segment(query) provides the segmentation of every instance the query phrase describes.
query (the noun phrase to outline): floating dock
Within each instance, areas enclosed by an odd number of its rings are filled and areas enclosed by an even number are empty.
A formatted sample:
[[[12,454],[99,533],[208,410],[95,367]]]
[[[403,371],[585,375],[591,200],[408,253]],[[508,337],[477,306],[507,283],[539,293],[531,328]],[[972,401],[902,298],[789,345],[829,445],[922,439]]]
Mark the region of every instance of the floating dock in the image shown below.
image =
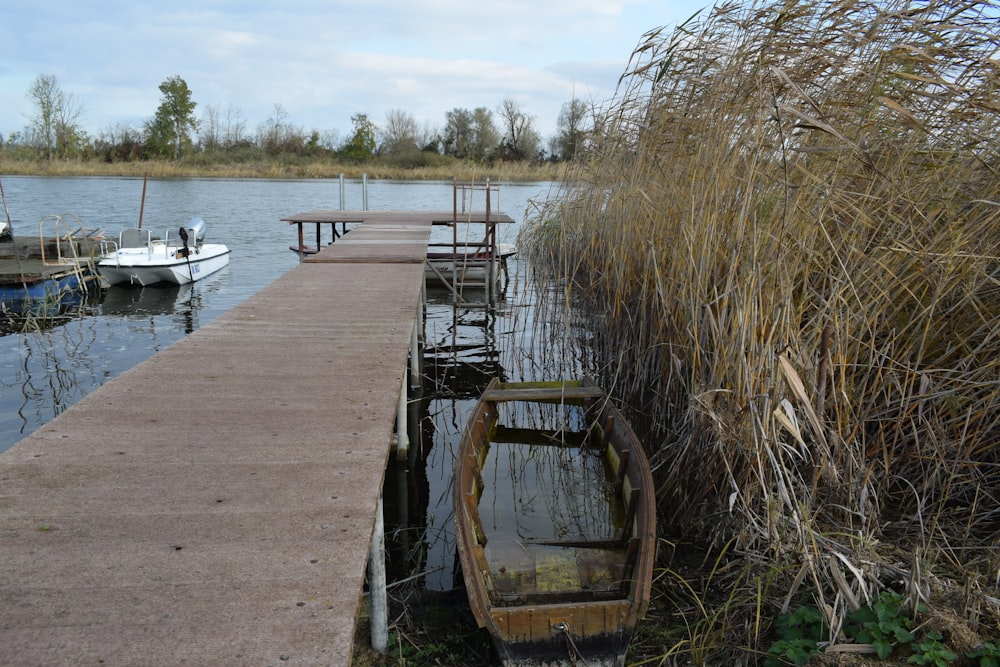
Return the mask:
[[[58,223],[49,225],[58,236],[46,236],[40,224],[40,235],[36,237],[12,236],[6,235],[0,236],[0,315],[7,315],[38,312],[40,307],[55,307],[72,297],[100,293],[107,289],[107,285],[97,272],[94,259],[105,251],[103,239],[65,232],[60,217]],[[41,221],[44,226],[48,218]]]
[[[381,489],[402,396],[405,403],[408,359],[420,320],[425,258],[433,215],[398,213],[387,219],[362,218],[358,227],[245,302],[97,390],[0,456],[0,664],[20,667],[62,665],[349,665],[370,550],[380,539]]]

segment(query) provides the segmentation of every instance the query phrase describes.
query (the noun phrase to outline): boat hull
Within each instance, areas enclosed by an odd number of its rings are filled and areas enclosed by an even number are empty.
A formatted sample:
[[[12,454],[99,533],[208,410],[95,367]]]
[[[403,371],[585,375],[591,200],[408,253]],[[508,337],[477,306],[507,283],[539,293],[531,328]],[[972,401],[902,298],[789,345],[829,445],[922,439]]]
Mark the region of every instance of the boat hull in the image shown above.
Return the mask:
[[[150,247],[122,248],[100,260],[97,265],[98,271],[113,285],[147,286],[161,284],[181,285],[200,280],[224,268],[229,262],[230,250],[224,244],[206,244],[191,249],[188,257],[178,252],[181,248],[154,242]]]
[[[651,473],[641,444],[626,420],[600,388],[589,381],[502,384],[494,379],[478,402],[462,436],[455,468],[454,505],[458,553],[470,606],[478,624],[490,632],[504,665],[522,667],[530,665],[621,665],[636,622],[648,609],[655,551],[655,495]],[[602,459],[611,478],[610,495],[624,510],[613,539],[566,540],[556,532],[550,540],[528,537],[524,524],[519,521],[514,550],[503,546],[505,537],[494,534],[495,517],[485,522],[480,515],[480,503],[487,491],[484,480],[503,479],[489,463],[491,447],[508,447],[510,442],[544,443],[563,430],[527,432],[500,424],[502,403],[517,401],[583,406],[585,429],[572,435],[576,444]],[[561,442],[540,445],[570,449],[564,434]],[[604,579],[585,579],[584,573],[603,572]],[[533,493],[542,496],[541,481],[534,481]],[[513,457],[505,448],[503,457],[493,453],[495,459]]]

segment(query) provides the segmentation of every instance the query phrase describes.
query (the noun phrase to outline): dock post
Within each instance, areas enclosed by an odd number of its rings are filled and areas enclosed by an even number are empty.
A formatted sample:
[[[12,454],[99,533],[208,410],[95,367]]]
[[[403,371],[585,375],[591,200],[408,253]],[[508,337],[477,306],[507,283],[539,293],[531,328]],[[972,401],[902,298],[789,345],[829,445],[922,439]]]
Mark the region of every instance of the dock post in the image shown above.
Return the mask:
[[[344,175],[342,172],[339,176],[339,194],[340,210],[345,210],[345,184]]]
[[[368,211],[368,176],[365,172],[362,177],[363,189],[363,210]]]
[[[401,381],[396,423],[397,439],[397,460],[408,460],[409,440],[407,426],[407,410],[408,386],[407,371],[404,369],[403,377]]]
[[[375,524],[371,542],[368,567],[369,573],[370,611],[371,638],[372,648],[381,654],[385,654],[387,650],[388,638],[388,622],[385,553],[384,521],[383,512],[383,499],[380,493],[378,500],[375,519]]]
[[[418,309],[411,335],[410,352],[410,368],[409,372],[410,386],[413,390],[417,388],[421,385],[420,355],[420,336],[418,327],[422,328],[422,324],[420,316],[421,310]]]
[[[426,291],[426,281],[422,279],[418,306],[416,314],[410,349],[410,384],[411,390],[417,390],[422,387],[423,367],[423,347],[425,343]]]

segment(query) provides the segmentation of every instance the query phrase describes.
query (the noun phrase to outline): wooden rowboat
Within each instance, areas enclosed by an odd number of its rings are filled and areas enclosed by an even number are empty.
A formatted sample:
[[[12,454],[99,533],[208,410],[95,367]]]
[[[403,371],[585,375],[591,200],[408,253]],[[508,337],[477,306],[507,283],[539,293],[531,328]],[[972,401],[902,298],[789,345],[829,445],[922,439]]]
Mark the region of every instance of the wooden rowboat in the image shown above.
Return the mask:
[[[494,378],[479,400],[463,433],[455,466],[454,505],[458,555],[471,608],[479,626],[489,630],[505,666],[621,665],[635,625],[648,608],[655,552],[655,496],[649,465],[642,446],[628,422],[600,388],[589,380],[534,383],[501,383]]]

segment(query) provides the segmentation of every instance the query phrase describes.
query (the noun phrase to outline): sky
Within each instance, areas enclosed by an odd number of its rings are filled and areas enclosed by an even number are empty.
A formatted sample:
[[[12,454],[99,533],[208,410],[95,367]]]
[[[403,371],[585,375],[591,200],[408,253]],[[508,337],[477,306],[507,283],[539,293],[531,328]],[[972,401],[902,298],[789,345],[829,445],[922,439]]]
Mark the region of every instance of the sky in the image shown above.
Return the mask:
[[[104,0],[14,0],[6,5],[0,25],[0,136],[22,131],[36,112],[27,92],[38,75],[54,76],[60,90],[80,109],[79,123],[92,136],[123,124],[139,128],[154,115],[162,99],[158,85],[176,75],[188,83],[199,119],[209,106],[222,115],[234,111],[252,136],[259,125],[278,115],[306,132],[334,133],[340,141],[351,135],[351,116],[364,113],[378,126],[390,111],[406,111],[424,128],[441,128],[448,110],[485,107],[495,113],[505,98],[513,98],[545,141],[556,132],[560,108],[573,98],[603,106],[609,101],[636,45],[648,30],[678,25],[708,5],[700,0],[260,0]]]

